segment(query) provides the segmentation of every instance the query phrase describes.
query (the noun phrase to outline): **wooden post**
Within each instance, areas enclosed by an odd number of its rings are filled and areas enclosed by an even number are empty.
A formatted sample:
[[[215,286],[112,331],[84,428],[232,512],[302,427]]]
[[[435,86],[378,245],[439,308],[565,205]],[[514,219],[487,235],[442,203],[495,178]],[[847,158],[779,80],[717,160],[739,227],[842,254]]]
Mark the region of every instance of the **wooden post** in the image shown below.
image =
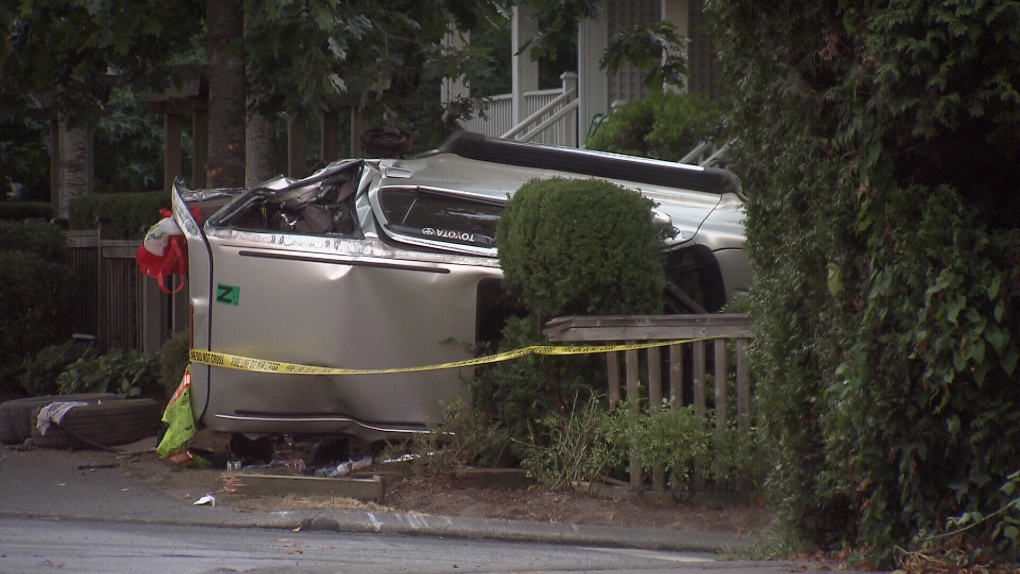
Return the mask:
[[[647,349],[648,371],[649,408],[654,409],[661,409],[663,396],[661,366],[661,355],[659,347],[652,347]],[[653,470],[652,476],[653,490],[658,495],[663,495],[665,492],[665,469],[660,465],[656,465]]]
[[[626,360],[626,370],[627,400],[629,401],[630,415],[635,422],[640,418],[639,371],[639,355],[636,349],[625,350]],[[631,489],[639,495],[643,490],[644,480],[640,458],[635,447],[632,447],[630,454],[630,479]],[[635,344],[635,341],[628,341],[628,344]]]
[[[693,342],[693,377],[692,375],[694,405],[698,416],[704,416],[706,409],[706,346],[703,340]],[[693,487],[696,492],[704,492],[705,488],[705,480],[702,469],[696,464],[693,479]]]
[[[726,339],[716,339],[714,342],[714,352],[715,402],[716,426],[720,429],[724,427],[726,422],[727,404],[727,375],[728,371],[727,367],[726,344]]]
[[[616,352],[609,352],[607,355],[607,370],[608,386],[607,391],[608,395],[609,407],[611,409],[615,408],[621,398],[620,385],[620,377],[619,354]]]
[[[679,344],[670,345],[670,397],[672,401],[672,405],[674,409],[679,409],[683,403],[683,381],[684,377],[683,350],[683,345]]]

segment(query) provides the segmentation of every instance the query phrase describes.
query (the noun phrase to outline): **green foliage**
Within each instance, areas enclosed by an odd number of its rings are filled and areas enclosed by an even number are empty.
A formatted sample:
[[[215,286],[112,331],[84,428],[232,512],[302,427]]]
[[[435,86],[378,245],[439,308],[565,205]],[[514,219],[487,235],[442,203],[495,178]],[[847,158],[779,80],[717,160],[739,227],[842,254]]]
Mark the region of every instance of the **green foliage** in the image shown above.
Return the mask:
[[[24,96],[51,91],[53,108],[72,123],[78,125],[95,120],[100,114],[110,85],[101,76],[116,74],[120,83],[150,86],[165,86],[170,75],[167,68],[169,54],[186,45],[195,32],[204,13],[204,4],[187,0],[172,0],[151,4],[127,4],[114,0],[100,0],[84,3],[73,0],[32,0],[18,3],[5,3],[0,9],[3,37],[7,39],[6,49],[0,56],[0,101],[15,108],[26,107]]]
[[[1016,294],[1010,287],[1020,281],[1016,255],[1020,250],[1020,231],[988,231],[975,211],[964,206],[953,189],[944,186],[931,190],[917,187],[867,198],[862,209],[862,223],[870,229],[870,278],[861,333],[845,369],[846,385],[840,392],[846,415],[862,438],[861,464],[868,470],[867,507],[861,520],[865,536],[885,546],[921,531],[936,531],[948,517],[962,510],[980,514],[1005,505],[1015,498],[999,488],[1016,469],[1020,450],[1020,392],[1017,388],[1019,351],[1016,331],[1020,318]],[[867,225],[872,218],[902,221],[893,229]]]
[[[27,219],[42,219],[48,221],[52,219],[55,215],[53,207],[50,203],[42,202],[18,201],[8,201],[4,202],[0,202],[0,221],[4,221],[21,222]]]
[[[700,468],[705,478],[724,484],[734,482],[739,472],[752,479],[758,476],[759,458],[754,434],[745,433],[732,424],[719,426],[711,415],[699,413],[693,405],[677,408],[668,400],[662,403],[643,409],[637,417],[633,416],[634,405],[623,402],[613,411],[603,431],[625,451],[633,450],[640,459],[645,472],[650,473],[657,467],[670,471],[672,485],[675,490],[689,488],[694,469]]]
[[[584,314],[661,314],[664,274],[660,261],[658,232],[652,222],[650,211],[652,204],[638,193],[601,180],[570,180],[555,178],[528,182],[508,201],[497,227],[501,264],[505,275],[504,286],[509,294],[520,297],[538,317],[550,318],[561,315]]]
[[[317,111],[326,99],[341,95],[359,104],[380,103],[397,115],[403,114],[407,97],[427,94],[433,103],[442,77],[463,77],[468,84],[482,83],[492,72],[493,61],[485,46],[446,46],[443,41],[450,22],[456,22],[464,30],[482,31],[501,24],[505,17],[499,2],[476,2],[469,4],[436,0],[413,2],[397,0],[368,3],[276,2],[253,2],[246,5],[245,51],[247,58],[247,75],[253,103],[262,111],[284,111],[288,113]],[[450,108],[453,115],[465,114],[480,107],[481,101],[478,96],[455,99]]]
[[[533,423],[552,413],[565,414],[570,412],[576,399],[584,400],[591,394],[593,381],[604,379],[604,363],[600,357],[580,355],[559,357],[530,355],[520,358],[478,368],[474,379],[469,382],[472,393],[474,407],[504,429],[512,438],[545,445],[546,436],[533,430]],[[534,345],[548,344],[548,340],[539,332],[539,325],[533,317],[511,317],[504,328],[498,351],[503,352]],[[520,450],[514,446],[514,454],[520,456]]]
[[[748,195],[748,248],[756,278],[750,300],[756,335],[748,356],[757,378],[756,405],[776,465],[771,490],[785,524],[812,543],[857,545],[870,560],[889,565],[894,547],[945,528],[949,516],[989,516],[1014,499],[999,488],[1016,469],[1018,378],[1015,358],[1020,325],[1017,315],[1018,197],[1014,190],[1020,164],[1018,100],[1016,2],[897,1],[881,4],[839,0],[799,5],[714,0],[706,4],[715,19],[714,37],[735,99],[731,121],[739,138],[731,159]],[[982,527],[954,539],[980,556],[1016,559],[1015,546],[989,541]]]
[[[600,61],[600,68],[612,72],[618,71],[627,63],[636,68],[648,71],[645,80],[646,87],[654,91],[659,90],[668,85],[684,87],[687,72],[684,53],[685,40],[672,22],[662,21],[649,24],[638,24],[614,36],[609,46]]]
[[[69,324],[66,319],[70,312],[73,281],[71,269],[66,263],[50,261],[34,252],[1,250],[0,255],[0,386],[13,388],[22,369],[23,361],[30,358],[47,346],[70,337]]]
[[[152,192],[140,192],[105,194],[90,194],[74,198],[71,202],[70,228],[75,230],[95,229],[99,218],[106,219],[111,239],[142,239],[149,228],[160,220],[160,208],[170,208],[170,195],[162,190]]]
[[[611,420],[606,408],[604,397],[592,394],[580,403],[576,400],[567,413],[552,412],[535,421],[532,437],[522,461],[522,466],[541,484],[550,489],[554,489],[594,482],[604,478],[612,468],[621,463],[623,455],[615,435],[606,432]]]
[[[65,235],[59,227],[43,222],[16,223],[0,221],[0,248],[4,251],[16,251],[36,254],[49,263],[63,263],[67,261],[68,254]]]
[[[50,196],[49,168],[50,164],[47,142],[49,133],[47,122],[40,118],[33,117],[29,112],[30,106],[26,100],[25,105],[6,109],[4,118],[0,123],[0,184],[7,188],[0,196],[17,201],[48,201]],[[24,217],[11,218],[7,217],[0,210],[0,219],[20,220]],[[0,209],[6,204],[0,202]],[[46,219],[53,217],[52,212]]]
[[[96,161],[95,174],[98,192],[146,191],[163,188],[163,155],[165,144],[162,116],[142,113],[143,96],[127,88],[115,88],[106,107],[108,112],[99,119],[95,132]]]
[[[674,161],[680,159],[700,143],[714,138],[723,122],[722,104],[692,93],[676,94],[659,91],[650,93],[647,98],[628,103],[613,112],[586,143],[588,148],[625,154]]]
[[[640,405],[621,401],[613,410],[606,409],[604,396],[592,395],[563,414],[552,413],[536,421],[535,429],[542,435],[548,437],[544,444],[529,442],[522,464],[542,485],[552,488],[588,483],[602,479],[614,468],[622,466],[630,452],[640,459],[643,470],[649,474],[659,467],[670,473],[672,486],[676,490],[688,489],[695,467],[700,468],[706,479],[733,484],[739,472],[752,479],[757,478],[761,459],[755,436],[746,434],[733,426],[717,426],[713,418],[700,413],[691,405],[677,409],[668,401],[637,411]]]
[[[124,351],[120,349],[112,349],[107,354],[92,358],[86,358],[69,365],[57,378],[60,394],[103,392],[111,392],[123,397],[163,397],[163,390],[160,385],[158,357],[154,354],[148,354],[135,351]]]
[[[158,378],[163,391],[167,397],[171,396],[180,384],[186,369],[190,362],[189,355],[190,347],[188,330],[173,332],[158,352]]]
[[[26,363],[25,369],[19,380],[21,387],[32,396],[37,396],[58,394],[59,390],[57,379],[66,367],[80,360],[87,360],[93,358],[96,354],[96,348],[70,340],[62,344],[48,346],[37,353],[32,361]]]
[[[428,432],[416,435],[411,444],[411,451],[419,455],[414,461],[413,469],[420,474],[427,474],[447,472],[456,467],[475,466],[493,466],[506,446],[508,441],[505,433],[480,412],[474,409],[463,400],[458,398],[448,402],[441,402],[443,412],[441,421],[427,423]]]

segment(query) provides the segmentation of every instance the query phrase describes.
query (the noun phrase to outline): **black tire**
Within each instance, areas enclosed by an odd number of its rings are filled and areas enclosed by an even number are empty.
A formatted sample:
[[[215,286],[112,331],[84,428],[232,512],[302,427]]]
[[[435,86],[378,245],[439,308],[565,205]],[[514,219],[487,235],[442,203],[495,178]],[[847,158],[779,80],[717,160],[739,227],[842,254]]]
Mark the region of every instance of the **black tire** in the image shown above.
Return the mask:
[[[54,402],[65,401],[82,401],[94,403],[100,400],[104,402],[120,400],[114,393],[81,393],[80,394],[56,395],[16,399],[4,402],[0,406],[0,443],[15,444],[20,444],[30,437],[36,423],[33,411],[37,412],[38,408]]]
[[[64,416],[60,425],[51,425],[45,436],[41,435],[37,428],[32,429],[32,442],[34,446],[49,448],[85,448],[110,447],[132,443],[145,438],[156,436],[159,430],[163,409],[161,404],[151,399],[130,399],[93,404],[72,408]],[[34,410],[37,415],[42,406]]]

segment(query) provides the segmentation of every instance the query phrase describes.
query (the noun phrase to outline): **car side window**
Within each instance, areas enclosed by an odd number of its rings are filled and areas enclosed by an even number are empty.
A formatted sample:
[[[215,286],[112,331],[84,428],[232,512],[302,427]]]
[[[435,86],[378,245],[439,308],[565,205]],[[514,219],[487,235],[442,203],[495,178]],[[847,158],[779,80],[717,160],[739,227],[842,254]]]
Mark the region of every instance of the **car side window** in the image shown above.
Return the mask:
[[[391,234],[402,235],[458,245],[466,245],[491,248],[495,246],[496,227],[503,206],[501,202],[414,187],[402,188],[388,188],[380,191],[379,200],[386,223],[385,227]]]

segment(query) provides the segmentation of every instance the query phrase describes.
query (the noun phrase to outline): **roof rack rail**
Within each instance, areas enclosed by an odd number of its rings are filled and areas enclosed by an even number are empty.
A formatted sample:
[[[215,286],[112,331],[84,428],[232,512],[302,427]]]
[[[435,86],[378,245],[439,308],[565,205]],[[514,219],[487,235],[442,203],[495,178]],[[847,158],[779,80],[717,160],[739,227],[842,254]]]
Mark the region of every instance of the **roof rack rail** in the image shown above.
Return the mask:
[[[729,192],[740,193],[739,181],[731,172],[717,168],[705,168],[691,165],[574,148],[546,145],[492,137],[474,132],[459,130],[451,135],[432,153],[450,153],[469,159],[522,167],[547,169],[610,179],[615,179],[709,193],[721,194]]]

